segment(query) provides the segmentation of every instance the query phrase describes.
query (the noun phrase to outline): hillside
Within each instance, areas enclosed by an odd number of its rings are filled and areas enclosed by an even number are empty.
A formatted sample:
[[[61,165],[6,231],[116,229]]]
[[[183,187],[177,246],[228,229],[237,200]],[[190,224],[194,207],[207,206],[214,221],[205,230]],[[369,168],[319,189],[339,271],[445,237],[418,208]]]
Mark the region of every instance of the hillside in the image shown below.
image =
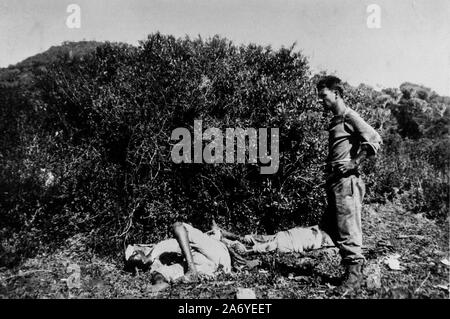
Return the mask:
[[[58,46],[53,46],[43,52],[30,57],[14,65],[11,65],[5,68],[0,68],[0,86],[26,85],[37,73],[54,64],[64,60],[69,62],[78,59],[82,59],[87,55],[93,53],[98,46],[102,45],[102,42],[90,41],[82,41],[78,42],[66,42]]]

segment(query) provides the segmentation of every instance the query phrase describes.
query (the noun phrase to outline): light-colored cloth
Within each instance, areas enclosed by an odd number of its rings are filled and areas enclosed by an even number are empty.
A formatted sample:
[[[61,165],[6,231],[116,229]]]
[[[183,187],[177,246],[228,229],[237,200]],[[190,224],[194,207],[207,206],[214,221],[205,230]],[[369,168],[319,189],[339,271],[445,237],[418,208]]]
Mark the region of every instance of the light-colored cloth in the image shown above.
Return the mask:
[[[329,130],[329,153],[327,162],[332,165],[338,163],[349,161],[357,155],[362,145],[369,145],[373,155],[379,151],[382,140],[379,134],[354,111],[348,107],[347,108],[343,115],[334,116],[331,120],[328,130]]]
[[[292,252],[301,252],[314,249],[318,249],[327,246],[334,246],[327,234],[320,230],[317,225],[310,227],[297,227],[284,231],[279,232],[274,235],[255,236],[253,239],[254,243],[252,250],[259,253],[263,252],[278,251],[283,253]]]
[[[193,251],[193,259],[197,269],[201,273],[208,275],[212,275],[220,267],[222,267],[224,272],[231,273],[231,258],[228,249],[224,243],[217,239],[216,234],[210,236],[195,228],[188,224],[184,223],[183,224],[186,229],[191,247]]]
[[[125,252],[126,257],[143,261],[145,263],[151,263],[150,273],[159,273],[164,276],[168,282],[172,282],[184,275],[184,268],[180,261],[182,257],[181,250],[176,239],[166,239],[154,245],[132,245],[128,246]],[[231,258],[228,250],[224,243],[217,239],[217,234],[208,235],[186,223],[183,223],[187,233],[192,252],[193,260],[198,272],[204,275],[212,276],[221,266],[224,272],[231,272]]]

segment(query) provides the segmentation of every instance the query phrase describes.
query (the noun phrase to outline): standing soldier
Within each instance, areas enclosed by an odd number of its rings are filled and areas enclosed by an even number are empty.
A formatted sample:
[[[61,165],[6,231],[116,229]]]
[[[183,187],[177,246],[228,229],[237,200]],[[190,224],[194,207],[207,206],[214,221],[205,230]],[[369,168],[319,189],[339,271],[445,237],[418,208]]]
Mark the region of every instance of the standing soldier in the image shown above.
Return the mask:
[[[329,125],[329,152],[326,165],[327,176],[326,185],[328,208],[323,218],[321,227],[329,234],[339,249],[343,264],[346,270],[341,286],[344,290],[356,289],[360,287],[363,278],[362,271],[365,259],[362,253],[362,239],[361,216],[362,203],[365,192],[365,187],[358,170],[359,165],[366,157],[375,155],[378,151],[382,142],[380,135],[353,110],[345,104],[343,99],[344,93],[341,80],[334,76],[325,76],[317,82],[318,97],[326,111],[330,111],[334,114]]]

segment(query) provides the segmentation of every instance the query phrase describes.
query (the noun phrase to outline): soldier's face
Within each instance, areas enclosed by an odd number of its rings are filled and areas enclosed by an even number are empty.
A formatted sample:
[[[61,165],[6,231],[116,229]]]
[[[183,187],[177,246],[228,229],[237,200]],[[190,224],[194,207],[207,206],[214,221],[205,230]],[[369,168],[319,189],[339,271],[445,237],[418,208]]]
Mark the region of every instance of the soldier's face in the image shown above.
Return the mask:
[[[337,96],[336,92],[333,91],[327,88],[322,88],[318,93],[318,99],[319,103],[321,103],[324,108],[325,112],[326,111],[332,110],[334,106],[336,103]]]

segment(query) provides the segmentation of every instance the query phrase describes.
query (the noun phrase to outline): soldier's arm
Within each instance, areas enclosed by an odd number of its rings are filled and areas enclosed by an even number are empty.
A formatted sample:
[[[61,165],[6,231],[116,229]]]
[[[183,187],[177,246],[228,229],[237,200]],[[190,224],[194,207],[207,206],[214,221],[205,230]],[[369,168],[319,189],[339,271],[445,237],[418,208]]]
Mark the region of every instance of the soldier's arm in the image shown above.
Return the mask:
[[[377,155],[383,141],[377,131],[359,116],[356,112],[352,111],[348,115],[347,119],[349,124],[351,125],[361,144],[361,148],[360,152],[365,150],[367,156]]]
[[[348,171],[355,169],[367,158],[376,155],[379,150],[382,143],[382,140],[379,134],[355,112],[353,111],[347,115],[347,121],[351,126],[354,132],[357,136],[361,144],[360,149],[357,155],[349,162],[340,166],[339,168],[340,172],[344,174]]]

